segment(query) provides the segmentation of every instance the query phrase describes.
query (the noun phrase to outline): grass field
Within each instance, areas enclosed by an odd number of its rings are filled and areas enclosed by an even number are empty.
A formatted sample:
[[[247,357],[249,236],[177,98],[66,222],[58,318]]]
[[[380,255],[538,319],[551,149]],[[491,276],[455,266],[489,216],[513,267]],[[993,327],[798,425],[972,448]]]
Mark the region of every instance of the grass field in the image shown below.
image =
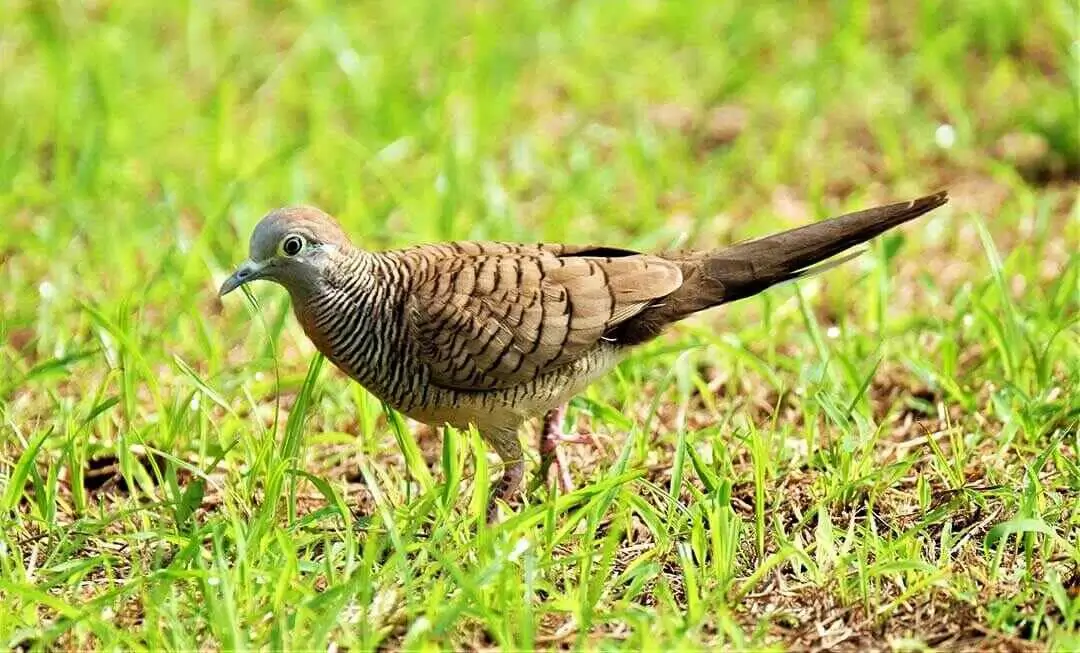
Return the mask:
[[[1080,27],[1080,11],[1072,0],[838,0],[834,2],[524,2],[270,3],[11,2],[0,7],[0,647],[32,649],[695,649],[1080,649]],[[264,212],[287,203],[313,203],[338,216],[359,242],[374,249],[444,239],[550,240],[644,248],[722,244],[945,187],[951,204],[875,243],[868,254],[824,275],[697,317],[637,353],[572,404],[570,417],[600,445],[573,447],[575,494],[541,490],[497,528],[482,525],[488,475],[497,471],[475,433],[434,434],[398,417],[314,354],[279,287],[255,284],[252,297],[216,298],[217,285],[245,255],[250,229]]]

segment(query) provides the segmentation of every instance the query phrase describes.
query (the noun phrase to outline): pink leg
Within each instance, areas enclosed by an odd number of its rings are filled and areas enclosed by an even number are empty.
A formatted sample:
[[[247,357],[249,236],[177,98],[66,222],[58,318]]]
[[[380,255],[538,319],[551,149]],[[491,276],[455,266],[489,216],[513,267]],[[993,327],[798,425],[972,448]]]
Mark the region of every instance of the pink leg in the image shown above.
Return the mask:
[[[564,404],[551,410],[545,415],[538,444],[540,455],[540,465],[530,489],[534,490],[546,482],[550,468],[554,462],[557,469],[557,479],[563,494],[574,490],[564,452],[559,446],[560,443],[573,443],[577,444],[594,443],[589,435],[570,435],[563,433],[562,424],[568,407]]]

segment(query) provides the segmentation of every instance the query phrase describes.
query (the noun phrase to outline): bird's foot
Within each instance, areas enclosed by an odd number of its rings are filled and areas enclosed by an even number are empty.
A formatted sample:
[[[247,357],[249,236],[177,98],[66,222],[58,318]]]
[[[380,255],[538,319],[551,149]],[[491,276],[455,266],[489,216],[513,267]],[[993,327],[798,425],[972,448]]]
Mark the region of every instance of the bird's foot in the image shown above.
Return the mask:
[[[558,445],[566,443],[573,444],[589,444],[596,446],[591,434],[579,434],[575,435],[560,433],[544,439],[541,448],[541,466],[543,467],[546,458],[548,467],[554,467],[557,482],[563,495],[574,491],[575,487],[570,476],[570,467],[567,460],[565,448]]]
[[[562,493],[565,494],[574,491],[574,485],[571,479],[564,449],[558,445],[565,443],[598,445],[591,434],[568,434],[563,432],[562,425],[566,410],[566,404],[548,412],[545,417],[538,444],[540,455],[540,465],[530,486],[531,493],[547,482],[549,471],[553,465],[556,471],[556,480]]]
[[[490,526],[498,523],[499,519],[499,508],[497,498],[493,495],[488,502],[486,514],[486,523]]]
[[[510,504],[514,502],[517,496],[523,474],[524,466],[520,458],[516,461],[510,462],[504,469],[502,476],[496,484],[488,501],[486,513],[486,519],[489,526],[499,522],[499,500]]]

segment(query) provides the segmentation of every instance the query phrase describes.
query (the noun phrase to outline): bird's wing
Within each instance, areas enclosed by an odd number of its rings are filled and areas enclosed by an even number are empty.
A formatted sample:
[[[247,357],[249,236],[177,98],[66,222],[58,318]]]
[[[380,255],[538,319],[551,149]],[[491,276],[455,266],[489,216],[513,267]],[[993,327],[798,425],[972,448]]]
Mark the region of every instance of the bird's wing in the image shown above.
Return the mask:
[[[676,264],[657,257],[607,248],[559,246],[516,246],[487,243],[459,243],[430,250],[424,277],[409,300],[407,314],[411,334],[419,346],[420,356],[431,368],[433,384],[462,390],[479,391],[511,387],[528,381],[580,358],[600,343],[606,332],[677,289],[682,282],[682,272]]]

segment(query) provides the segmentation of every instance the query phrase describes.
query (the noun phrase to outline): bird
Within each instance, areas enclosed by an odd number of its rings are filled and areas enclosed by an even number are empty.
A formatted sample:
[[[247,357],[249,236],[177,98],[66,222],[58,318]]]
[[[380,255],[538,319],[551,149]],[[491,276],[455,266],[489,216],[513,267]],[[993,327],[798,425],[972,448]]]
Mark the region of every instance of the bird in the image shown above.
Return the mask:
[[[561,486],[569,482],[559,443],[580,440],[564,434],[562,425],[568,401],[615,367],[632,349],[655,339],[669,327],[694,314],[756,295],[775,285],[819,273],[863,253],[856,246],[949,202],[947,190],[912,200],[878,206],[723,247],[649,253],[614,246],[476,241],[452,241],[373,251],[355,245],[335,218],[312,206],[289,206],[268,212],[256,225],[249,240],[249,257],[220,285],[220,298],[254,280],[269,280],[287,289],[296,319],[311,342],[331,363],[399,413],[431,427],[475,428],[502,462],[502,476],[491,486],[486,519],[497,523],[501,502],[513,510],[523,482],[524,457],[518,431],[529,419],[542,418],[536,483],[544,481],[554,461],[560,466]]]

